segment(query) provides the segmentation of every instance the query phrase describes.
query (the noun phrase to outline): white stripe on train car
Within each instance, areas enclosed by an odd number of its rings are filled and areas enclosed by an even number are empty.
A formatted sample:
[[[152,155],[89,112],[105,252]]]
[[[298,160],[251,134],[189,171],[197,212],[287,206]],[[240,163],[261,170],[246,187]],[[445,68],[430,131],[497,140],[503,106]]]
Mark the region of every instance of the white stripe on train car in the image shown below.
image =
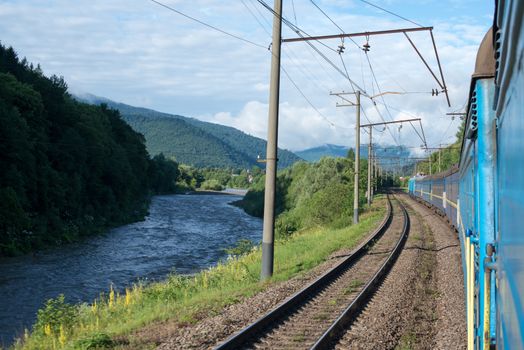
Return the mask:
[[[445,209],[447,204],[448,204],[455,208],[457,208],[458,207],[456,203],[446,198],[446,192],[442,193],[445,195],[443,196],[439,196],[435,194],[431,194],[430,192],[426,192],[422,190],[419,190],[420,194],[421,192],[421,197],[424,193],[426,195],[430,195],[439,199],[441,199],[447,203],[444,207]]]
[[[446,209],[447,207],[447,202],[446,193],[444,190],[443,195],[442,201],[443,205],[443,208]]]

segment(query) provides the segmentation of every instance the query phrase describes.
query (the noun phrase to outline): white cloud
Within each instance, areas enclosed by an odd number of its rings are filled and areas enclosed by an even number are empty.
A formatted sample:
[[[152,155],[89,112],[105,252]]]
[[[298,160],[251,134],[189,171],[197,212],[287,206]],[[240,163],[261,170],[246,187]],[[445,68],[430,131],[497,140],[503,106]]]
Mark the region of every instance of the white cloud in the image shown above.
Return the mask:
[[[92,93],[119,101],[183,115],[194,116],[236,127],[255,136],[266,138],[270,56],[267,50],[239,41],[197,24],[149,1],[101,0],[28,0],[0,3],[0,30],[3,44],[12,45],[23,56],[36,63],[40,62],[46,74],[63,75],[73,89]],[[283,73],[281,90],[280,145],[294,150],[326,143],[353,145],[354,108],[335,108],[337,99],[329,95],[330,91],[350,90],[347,81],[308,46],[302,43],[284,44],[282,63],[294,82],[325,117],[319,116]],[[460,108],[465,101],[478,45],[490,23],[489,17],[465,13],[461,16],[449,17],[442,8],[458,9],[462,6],[457,0],[440,1],[426,0],[423,5],[409,6],[400,0],[388,0],[382,6],[403,11],[424,7],[415,15],[435,25],[434,33],[454,110]],[[382,91],[398,91],[427,92],[438,86],[404,37],[399,35],[391,37],[370,37],[371,50],[369,56]],[[267,48],[270,38],[241,3],[212,0],[181,1],[165,0],[166,4]],[[380,103],[378,107],[384,119],[418,116],[422,118],[429,143],[433,145],[454,134],[454,126],[445,115],[448,110],[443,96],[433,97],[427,94],[385,95],[386,102],[392,106],[391,117]],[[412,26],[355,1],[319,0],[319,4],[347,31],[359,31]],[[378,93],[364,55],[351,41],[346,40],[344,58],[350,76],[370,93]],[[298,25],[310,34],[336,33],[338,29],[307,2],[295,2]],[[427,33],[412,33],[411,37],[437,73],[432,47]],[[270,30],[272,15],[252,0],[245,1],[266,29]],[[419,145],[418,135],[407,125],[401,131],[400,141],[412,145]],[[363,105],[370,120],[376,122],[382,119],[368,100],[363,99]],[[340,58],[335,52],[315,43],[318,48],[343,71]],[[294,14],[290,2],[285,2],[284,15],[294,22]],[[381,135],[377,130],[377,140],[386,143],[394,142],[388,131]],[[325,42],[332,50],[340,44],[340,39]],[[297,35],[284,27],[284,38]],[[365,38],[355,38],[357,45],[363,45]],[[484,8],[477,11],[490,13]]]

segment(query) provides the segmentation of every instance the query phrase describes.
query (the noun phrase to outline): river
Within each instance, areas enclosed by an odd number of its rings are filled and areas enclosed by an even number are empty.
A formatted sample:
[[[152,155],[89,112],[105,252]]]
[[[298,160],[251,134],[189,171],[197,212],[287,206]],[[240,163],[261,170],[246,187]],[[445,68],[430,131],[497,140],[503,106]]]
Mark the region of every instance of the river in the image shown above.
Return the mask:
[[[88,239],[81,242],[25,256],[0,260],[0,344],[9,344],[35,321],[37,311],[47,299],[56,297],[63,292],[69,302],[90,302],[103,291],[107,291],[111,284],[120,289],[139,280],[159,280],[174,271],[181,274],[190,274],[214,265],[226,255],[223,249],[234,245],[239,239],[248,239],[256,243],[261,241],[262,220],[247,215],[241,209],[227,204],[242,197],[234,195],[170,195],[153,197],[149,216],[143,221],[116,228],[103,235]]]

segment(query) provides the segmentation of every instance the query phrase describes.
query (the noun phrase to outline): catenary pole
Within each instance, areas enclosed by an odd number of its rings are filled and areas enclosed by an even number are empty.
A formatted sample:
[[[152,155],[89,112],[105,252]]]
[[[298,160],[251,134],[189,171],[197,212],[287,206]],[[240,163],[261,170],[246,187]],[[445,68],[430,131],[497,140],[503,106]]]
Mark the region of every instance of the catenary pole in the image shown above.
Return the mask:
[[[278,125],[279,105],[280,68],[282,8],[282,0],[274,0],[274,9],[275,15],[273,21],[272,51],[270,89],[268,124],[268,138],[266,154],[266,169],[264,211],[263,229],[262,250],[262,257],[261,280],[269,279],[273,273],[274,251],[275,200],[276,186],[277,156]]]
[[[372,162],[372,128],[370,125],[369,130],[369,134],[368,155],[368,159],[367,180],[367,205],[370,206],[371,204],[371,200],[372,196],[371,189]]]
[[[377,163],[377,159],[375,151],[373,151],[373,181],[372,194],[376,193],[378,189],[377,186],[378,186],[377,181],[377,174],[378,176],[377,168],[378,164]]]
[[[360,91],[358,90],[355,92],[356,96],[356,121],[355,128],[356,132],[355,141],[355,163],[354,186],[354,208],[353,223],[356,224],[359,222],[359,183],[360,161]]]
[[[334,95],[342,98],[349,103],[343,104],[337,103],[337,107],[356,107],[356,119],[355,128],[356,132],[355,141],[355,166],[354,183],[354,204],[353,223],[356,224],[359,222],[359,216],[358,212],[359,202],[359,186],[360,156],[360,127],[361,129],[360,120],[360,107],[361,91],[357,90],[353,92],[339,92],[335,93],[331,92],[330,95]],[[341,96],[346,95],[351,95],[355,93],[356,99],[356,103],[354,103]]]

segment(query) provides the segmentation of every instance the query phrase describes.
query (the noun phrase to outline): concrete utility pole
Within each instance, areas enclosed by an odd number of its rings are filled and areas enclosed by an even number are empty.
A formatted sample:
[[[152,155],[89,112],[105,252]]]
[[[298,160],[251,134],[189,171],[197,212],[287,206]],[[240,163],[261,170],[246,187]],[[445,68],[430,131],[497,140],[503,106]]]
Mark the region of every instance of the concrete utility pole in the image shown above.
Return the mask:
[[[368,172],[367,203],[369,207],[372,201],[372,196],[373,196],[371,188],[372,177],[371,172],[372,163],[370,157],[371,159],[372,147],[372,130],[373,126],[392,124],[408,122],[419,121],[420,123],[421,118],[416,118],[412,119],[407,119],[395,121],[385,122],[373,123],[361,125],[362,128],[369,127],[369,134],[368,159]]]
[[[372,201],[372,190],[371,188],[372,176],[372,127],[371,125],[369,128],[369,140],[368,151],[368,155],[367,184],[367,205],[370,206]]]
[[[274,0],[274,10],[275,14],[273,22],[272,51],[270,90],[268,122],[268,137],[266,155],[266,168],[264,212],[263,228],[262,251],[262,257],[261,280],[269,279],[273,273],[274,249],[275,200],[276,186],[277,156],[278,125],[279,105],[280,71],[281,35],[281,24],[282,0]]]
[[[373,151],[373,187],[371,187],[371,194],[372,194],[371,198],[373,198],[373,194],[376,192],[377,192],[378,187],[377,178],[378,173],[377,166],[378,168],[377,156],[375,153],[375,151]]]
[[[356,133],[355,140],[355,163],[354,186],[354,208],[353,223],[356,224],[359,222],[359,183],[360,161],[360,91],[356,91],[356,123],[355,127]]]
[[[361,92],[357,90],[353,93],[347,92],[334,93],[330,93],[330,95],[335,95],[341,98],[349,103],[344,104],[336,104],[337,107],[343,107],[356,106],[356,119],[355,128],[356,132],[355,141],[355,152],[354,187],[354,204],[353,223],[356,224],[359,222],[359,186],[360,156],[360,102]],[[345,95],[349,95],[354,93],[356,97],[356,104],[342,96]]]

